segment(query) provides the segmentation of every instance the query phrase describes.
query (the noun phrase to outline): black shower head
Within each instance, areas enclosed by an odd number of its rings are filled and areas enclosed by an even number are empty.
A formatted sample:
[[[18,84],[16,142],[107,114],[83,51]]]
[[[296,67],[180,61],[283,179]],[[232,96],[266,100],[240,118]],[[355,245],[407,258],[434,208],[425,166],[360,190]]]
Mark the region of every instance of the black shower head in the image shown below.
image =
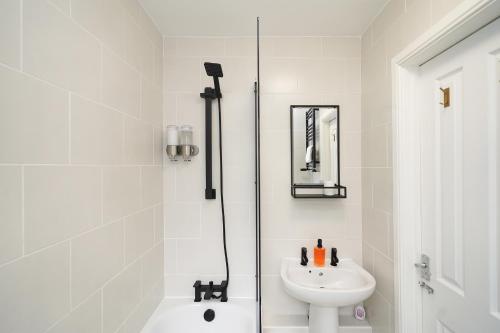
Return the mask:
[[[205,62],[204,64],[206,71],[207,75],[213,77],[214,83],[214,87],[216,94],[217,98],[222,98],[221,89],[220,91],[219,77],[223,77],[223,75],[222,68],[220,64],[216,63]]]
[[[208,76],[217,77],[223,77],[223,75],[222,68],[220,64],[216,63],[205,62],[204,64],[206,72]]]

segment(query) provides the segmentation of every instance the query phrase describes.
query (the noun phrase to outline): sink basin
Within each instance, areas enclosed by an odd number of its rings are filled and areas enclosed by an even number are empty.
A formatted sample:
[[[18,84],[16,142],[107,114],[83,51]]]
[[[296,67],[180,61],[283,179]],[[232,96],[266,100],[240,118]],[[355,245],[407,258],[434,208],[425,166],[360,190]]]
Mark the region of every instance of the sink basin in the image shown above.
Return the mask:
[[[376,282],[373,276],[351,259],[341,259],[337,266],[326,265],[322,267],[316,267],[311,264],[301,267],[299,258],[283,258],[281,265],[281,277],[288,294],[299,300],[310,304],[309,319],[309,333],[338,333],[338,308],[359,303],[371,296],[375,289]]]

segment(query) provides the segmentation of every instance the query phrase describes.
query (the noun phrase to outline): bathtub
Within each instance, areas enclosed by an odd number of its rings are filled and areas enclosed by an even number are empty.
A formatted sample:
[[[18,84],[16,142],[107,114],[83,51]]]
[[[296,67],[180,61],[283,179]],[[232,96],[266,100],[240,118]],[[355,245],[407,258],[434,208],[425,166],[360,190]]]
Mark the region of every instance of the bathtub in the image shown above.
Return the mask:
[[[249,299],[230,299],[226,304],[219,301],[204,301],[196,303],[191,299],[172,299],[166,298],[159,306],[155,312],[146,324],[141,333],[251,333],[256,333],[256,304],[255,300]]]

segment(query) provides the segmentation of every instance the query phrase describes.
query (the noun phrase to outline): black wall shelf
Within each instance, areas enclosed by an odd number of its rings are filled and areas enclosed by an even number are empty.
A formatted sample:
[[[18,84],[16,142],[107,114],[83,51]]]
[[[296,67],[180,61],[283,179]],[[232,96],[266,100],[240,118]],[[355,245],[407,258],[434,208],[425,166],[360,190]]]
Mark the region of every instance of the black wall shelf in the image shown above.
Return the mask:
[[[311,145],[313,148],[313,160],[306,164],[306,168],[301,168],[300,171],[308,171],[317,172],[316,168],[318,167],[320,162],[316,155],[316,146],[317,142],[316,133],[317,112],[322,108],[330,108],[335,109],[337,113],[336,117],[337,121],[337,133],[340,133],[340,109],[339,105],[290,105],[290,138],[291,160],[291,195],[293,198],[312,199],[318,198],[323,199],[340,199],[347,198],[347,191],[346,187],[341,185],[340,176],[340,134],[337,138],[337,180],[338,184],[332,187],[328,187],[321,184],[310,183],[304,184],[296,184],[294,178],[294,157],[293,112],[294,108],[301,108],[308,109],[305,114],[306,120],[306,130],[305,141],[306,147]],[[325,190],[333,190],[331,195],[324,194]]]
[[[291,192],[292,197],[297,198],[311,199],[315,198],[334,199],[338,199],[347,198],[347,190],[345,186],[326,187],[320,184],[314,185],[309,184],[305,185],[293,184],[291,188]],[[334,191],[333,195],[327,195],[322,192],[326,189],[333,189]],[[311,193],[310,194],[311,190],[315,190],[319,193]],[[304,190],[308,193],[299,193]]]

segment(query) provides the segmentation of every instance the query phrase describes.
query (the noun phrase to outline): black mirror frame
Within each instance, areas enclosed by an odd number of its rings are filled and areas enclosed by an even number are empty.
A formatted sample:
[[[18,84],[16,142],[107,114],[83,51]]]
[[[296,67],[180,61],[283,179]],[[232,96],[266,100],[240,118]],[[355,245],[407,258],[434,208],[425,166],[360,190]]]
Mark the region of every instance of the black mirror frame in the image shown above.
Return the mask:
[[[290,163],[291,167],[291,196],[295,198],[347,198],[347,192],[346,187],[341,185],[340,168],[340,109],[339,105],[290,105],[290,149],[291,153],[290,155],[291,159]],[[325,187],[324,184],[295,184],[294,177],[294,154],[293,149],[294,145],[293,132],[293,112],[294,108],[331,108],[336,109],[337,113],[337,161],[337,177],[338,183],[333,187]],[[301,189],[317,189],[319,193],[298,193],[296,192]],[[326,188],[334,188],[334,195],[324,195],[322,190]]]

